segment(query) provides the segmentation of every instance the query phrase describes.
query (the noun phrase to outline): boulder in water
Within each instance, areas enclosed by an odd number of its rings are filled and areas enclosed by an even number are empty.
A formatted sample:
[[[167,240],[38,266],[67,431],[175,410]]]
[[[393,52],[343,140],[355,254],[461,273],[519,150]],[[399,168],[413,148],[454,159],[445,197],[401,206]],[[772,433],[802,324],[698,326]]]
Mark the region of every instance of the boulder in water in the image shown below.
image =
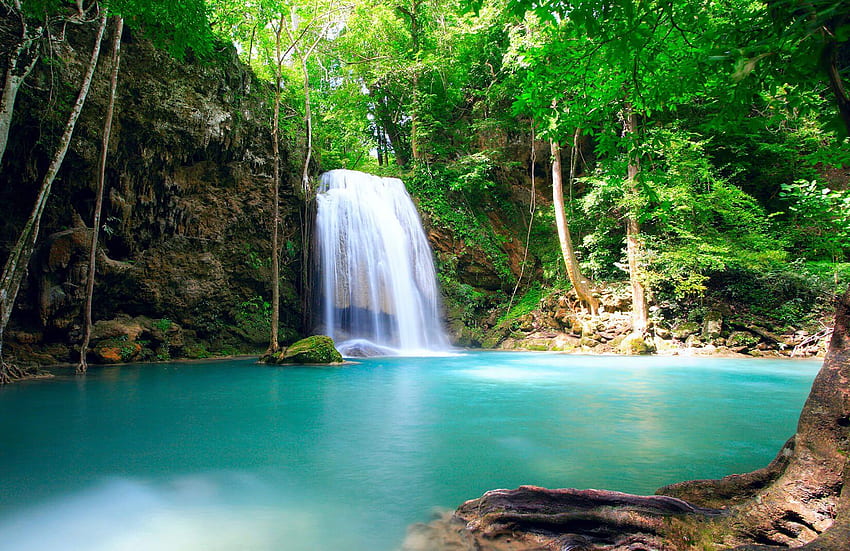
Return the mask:
[[[629,355],[644,355],[653,353],[655,349],[653,341],[644,338],[644,336],[640,334],[631,334],[624,338],[619,345],[621,353]]]
[[[318,335],[305,338],[296,342],[277,354],[264,357],[260,360],[266,363],[285,364],[334,364],[344,362],[341,354],[337,351],[331,338],[323,335]]]

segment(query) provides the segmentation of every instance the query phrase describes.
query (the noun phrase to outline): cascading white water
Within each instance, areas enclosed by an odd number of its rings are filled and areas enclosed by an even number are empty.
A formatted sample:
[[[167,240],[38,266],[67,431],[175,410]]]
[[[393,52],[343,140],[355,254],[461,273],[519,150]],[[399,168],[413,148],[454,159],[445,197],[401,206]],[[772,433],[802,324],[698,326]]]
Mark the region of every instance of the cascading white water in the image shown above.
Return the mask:
[[[343,355],[373,355],[378,353],[408,355],[447,350],[448,344],[440,319],[439,297],[432,255],[416,209],[401,180],[394,178],[383,178],[352,170],[333,170],[322,175],[316,201],[316,255],[322,331],[338,341],[337,347]]]

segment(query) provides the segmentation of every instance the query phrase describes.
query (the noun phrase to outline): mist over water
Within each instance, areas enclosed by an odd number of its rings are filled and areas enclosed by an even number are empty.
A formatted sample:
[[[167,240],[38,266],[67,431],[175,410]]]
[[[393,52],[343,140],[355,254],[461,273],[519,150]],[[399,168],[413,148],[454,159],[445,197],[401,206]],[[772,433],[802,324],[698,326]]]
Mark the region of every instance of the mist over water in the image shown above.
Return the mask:
[[[0,388],[0,550],[312,550],[387,551],[398,548],[410,523],[427,521],[434,508],[451,508],[490,489],[530,483],[553,487],[606,488],[645,494],[674,481],[744,472],[766,465],[792,431],[820,362],[676,358],[633,358],[490,352],[435,358],[372,358],[344,368],[295,368],[260,366],[251,360],[130,366],[93,370],[87,377],[28,382]]]

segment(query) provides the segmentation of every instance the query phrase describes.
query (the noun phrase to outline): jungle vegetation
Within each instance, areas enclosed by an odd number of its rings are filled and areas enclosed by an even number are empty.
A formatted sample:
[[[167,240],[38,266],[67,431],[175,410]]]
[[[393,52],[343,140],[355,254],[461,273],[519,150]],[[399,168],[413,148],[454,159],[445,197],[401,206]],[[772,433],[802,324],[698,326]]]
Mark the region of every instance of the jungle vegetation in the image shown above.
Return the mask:
[[[850,195],[848,185],[850,106],[844,82],[850,72],[850,6],[847,2],[741,1],[454,0],[257,2],[218,0],[211,5],[213,29],[220,38],[235,42],[244,60],[271,80],[279,67],[285,74],[277,88],[291,111],[289,136],[298,135],[306,169],[312,159],[321,169],[346,168],[402,176],[430,221],[484,251],[504,281],[500,292],[485,297],[454,278],[452,259],[441,258],[441,278],[449,298],[470,306],[500,303],[506,311],[523,290],[573,287],[588,312],[597,310],[596,291],[614,282],[628,282],[633,299],[633,330],[642,332],[659,305],[676,312],[699,307],[713,293],[750,305],[756,314],[771,314],[786,324],[817,317],[850,276]],[[488,216],[514,226],[538,264],[516,278]],[[528,213],[516,210],[516,188],[533,186]],[[282,27],[287,37],[283,64],[275,41]]]
[[[456,280],[452,258],[441,258],[440,276],[449,299],[465,304],[469,317],[497,304],[510,317],[514,303],[548,289],[573,287],[588,313],[598,309],[597,290],[627,281],[633,300],[633,330],[641,333],[657,310],[684,311],[719,293],[791,323],[829,309],[827,297],[850,282],[850,193],[848,189],[850,102],[845,82],[850,72],[850,5],[847,1],[749,0],[218,0],[179,2],[150,0],[3,0],[4,89],[0,109],[0,152],[2,156],[14,112],[15,95],[38,59],[68,25],[89,25],[99,36],[120,33],[119,20],[177,57],[190,56],[216,64],[216,53],[232,46],[267,86],[260,90],[274,107],[268,126],[274,144],[299,153],[301,196],[309,201],[316,171],[349,168],[403,177],[429,221],[483,252],[502,278],[501,290],[485,295]],[[0,342],[38,232],[40,213],[38,204],[4,268],[0,296]],[[522,245],[537,263],[516,274],[490,222],[494,217],[526,237]],[[273,254],[270,350],[277,349],[278,254]],[[277,204],[281,179],[277,162],[269,199]],[[528,194],[527,211],[517,208],[518,189]],[[51,175],[47,172],[39,201],[50,196]],[[97,64],[101,38],[94,43],[91,65]],[[271,250],[278,251],[276,215]],[[75,117],[74,108],[67,117],[69,138]],[[80,107],[85,100],[86,79],[80,86]],[[112,60],[119,80],[117,49]],[[62,165],[61,143],[54,162]]]

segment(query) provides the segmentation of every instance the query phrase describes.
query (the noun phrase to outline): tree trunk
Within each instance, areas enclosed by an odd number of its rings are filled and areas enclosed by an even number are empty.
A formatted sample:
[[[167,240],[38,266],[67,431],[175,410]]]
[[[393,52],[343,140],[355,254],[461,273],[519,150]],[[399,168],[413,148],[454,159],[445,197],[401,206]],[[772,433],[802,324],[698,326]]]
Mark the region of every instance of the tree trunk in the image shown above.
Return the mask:
[[[6,60],[6,68],[4,76],[2,94],[0,98],[0,162],[2,162],[8,142],[14,108],[18,92],[22,83],[34,67],[39,57],[37,53],[32,51],[37,44],[37,40],[43,30],[40,26],[32,30],[28,27],[25,17],[21,12],[20,3],[15,1],[15,9],[21,21],[21,30],[20,41],[9,53]],[[23,67],[18,66],[25,54],[31,54],[30,60],[24,61]]]
[[[414,63],[411,88],[412,92],[412,105],[410,110],[411,130],[410,144],[412,160],[417,161],[421,159],[421,148],[419,142],[419,128],[420,124],[419,117],[420,101],[421,95],[419,89],[419,72],[420,52],[421,48],[420,41],[419,8],[421,0],[412,0],[410,9],[399,6],[396,8],[409,19],[412,51],[414,58]]]
[[[272,266],[271,282],[272,290],[272,309],[270,323],[270,340],[266,354],[275,354],[279,349],[280,275],[279,235],[280,219],[280,161],[279,138],[280,94],[282,78],[282,60],[281,36],[285,21],[282,14],[275,35],[275,50],[276,54],[275,75],[275,90],[272,132],[273,164],[273,194],[272,201],[273,205],[272,222],[271,256]]]
[[[115,100],[120,64],[120,49],[124,22],[122,17],[115,16],[114,21],[114,34],[112,46],[112,70],[110,84],[109,99],[105,116],[97,179],[97,192],[93,218],[86,288],[86,299],[84,309],[83,338],[80,348],[80,359],[77,369],[77,373],[85,373],[87,369],[86,356],[92,329],[92,308],[93,296],[96,273],[96,255],[100,227],[105,186],[105,171],[114,111]]]
[[[383,134],[381,126],[375,124],[376,149],[378,166],[384,166],[384,157]]]
[[[844,85],[839,68],[838,57],[839,45],[834,42],[830,42],[824,49],[823,55],[825,67],[831,89],[835,97],[839,115],[845,127],[846,131],[850,134],[850,99]]]
[[[648,327],[648,312],[645,289],[641,277],[640,261],[643,255],[640,231],[640,224],[637,217],[637,213],[630,210],[626,216],[626,241],[630,283],[632,292],[632,334],[637,335],[643,335]],[[639,162],[633,147],[630,147],[627,171],[627,184],[632,193],[637,193],[637,179],[640,171]],[[624,137],[634,140],[636,135],[637,127],[637,121],[635,113],[630,104],[627,104],[624,110]]]
[[[414,162],[421,160],[421,152],[419,142],[419,115],[418,117],[420,98],[418,73],[414,72],[412,84],[412,98],[411,121],[411,154]]]
[[[419,73],[420,51],[418,10],[419,4],[419,0],[413,0],[410,13],[411,25],[411,33],[415,65],[413,70],[412,89],[411,129],[411,153],[414,161],[421,160],[421,148],[419,142],[419,116],[421,96],[419,89]]]
[[[304,80],[305,112],[306,149],[301,181],[302,185],[302,193],[306,201],[309,197],[310,193],[309,178],[309,167],[312,156],[313,132],[313,120],[312,115],[309,76],[308,67],[307,63],[310,56],[323,38],[326,29],[323,29],[319,36],[314,42],[303,54],[299,54],[301,58],[301,63]],[[295,50],[298,55],[298,50],[296,45]]]
[[[746,475],[732,476],[719,480],[685,482],[660,489],[659,493],[676,496],[697,503],[712,503],[715,507],[724,500],[733,505],[730,527],[735,540],[746,543],[737,550],[762,550],[805,545],[800,549],[846,551],[850,537],[850,461],[847,453],[850,442],[850,287],[838,300],[834,329],[828,352],[800,416],[796,433],[767,468]]]
[[[309,196],[309,166],[312,155],[312,141],[313,137],[312,126],[312,118],[310,94],[309,76],[306,56],[304,56],[301,61],[303,76],[304,74],[305,116],[306,148],[304,161],[301,178],[302,194],[306,201]]]
[[[589,281],[581,273],[580,267],[576,257],[571,238],[568,222],[566,218],[563,194],[562,173],[560,147],[556,141],[550,139],[550,148],[552,159],[553,198],[556,223],[562,255],[570,281],[573,286],[580,301],[586,305],[591,315],[598,315],[599,301],[592,294]]]
[[[403,167],[410,162],[410,142],[409,137],[403,131],[399,123],[402,110],[400,106],[393,110],[389,104],[392,98],[387,90],[383,89],[380,85],[376,85],[368,94],[374,99],[374,114],[377,124],[383,129],[382,138],[384,148],[385,164],[389,165],[389,150],[392,149],[396,164]]]
[[[9,256],[0,279],[0,337],[2,337],[9,320],[20,286],[36,244],[40,227],[41,218],[50,194],[51,187],[66,155],[77,120],[85,102],[99,55],[100,47],[106,23],[106,13],[99,20],[98,29],[90,60],[83,79],[77,99],[70,114],[57,151],[48,168],[37,196],[35,206]],[[9,382],[10,370],[0,355],[0,384]]]

